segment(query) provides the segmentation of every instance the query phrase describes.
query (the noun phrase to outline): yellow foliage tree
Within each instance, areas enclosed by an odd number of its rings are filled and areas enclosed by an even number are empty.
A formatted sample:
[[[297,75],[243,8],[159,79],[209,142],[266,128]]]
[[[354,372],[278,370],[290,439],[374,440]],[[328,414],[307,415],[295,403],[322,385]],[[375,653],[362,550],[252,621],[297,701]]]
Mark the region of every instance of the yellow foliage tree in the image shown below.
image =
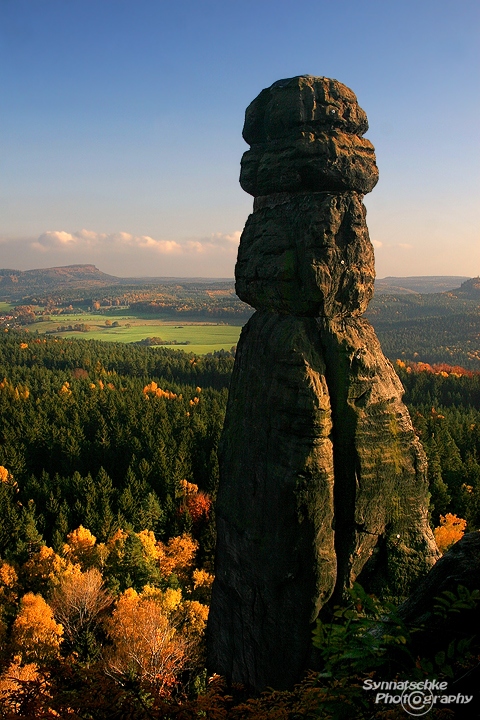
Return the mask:
[[[183,628],[187,637],[194,639],[198,639],[202,637],[205,631],[209,610],[208,606],[201,603],[195,600],[186,600],[183,604],[183,610],[184,614],[183,623]]]
[[[168,588],[165,590],[152,586],[146,585],[139,596],[140,597],[154,600],[158,605],[162,612],[168,616],[170,620],[174,621],[177,615],[183,601],[181,589]]]
[[[22,661],[33,662],[45,662],[58,656],[63,633],[62,625],[55,621],[52,609],[41,596],[28,592],[21,600],[20,610],[14,622],[12,630],[12,640],[14,652],[22,657]]]
[[[64,547],[64,555],[73,563],[79,563],[83,569],[90,567],[97,561],[97,555],[95,546],[96,542],[96,537],[87,529],[81,525],[75,530],[74,530],[67,535],[67,541]]]
[[[59,391],[59,394],[64,396],[68,396],[72,394],[72,391],[71,391],[69,382],[65,381]]]
[[[113,645],[106,661],[109,671],[114,677],[127,678],[133,674],[143,681],[148,683],[158,694],[166,694],[173,689],[181,672],[185,669],[188,659],[188,642],[174,627],[158,602],[152,597],[137,594],[134,590],[130,589],[122,594],[112,615],[106,624]]]
[[[22,568],[22,573],[28,588],[36,592],[45,592],[50,590],[59,584],[64,577],[77,576],[81,571],[79,565],[71,562],[67,559],[61,557],[51,548],[47,546],[42,546],[38,551],[32,555]]]
[[[198,493],[199,489],[197,485],[193,483],[189,483],[186,479],[182,479],[180,482],[181,492],[181,496],[185,496]]]
[[[467,521],[448,512],[445,516],[440,516],[440,525],[434,531],[435,539],[439,550],[443,553],[447,551],[450,547],[463,537],[467,522]]]
[[[204,569],[195,569],[192,576],[194,593],[196,598],[208,605],[209,605],[211,596],[211,590],[214,578],[214,575],[208,572]]]
[[[18,580],[18,576],[15,568],[5,561],[0,564],[0,595],[7,590],[11,590],[16,584]]]
[[[210,573],[203,569],[195,569],[193,573],[193,582],[195,591],[198,587],[211,587],[214,579],[214,575]]]
[[[147,558],[155,561],[160,559],[161,553],[160,549],[158,545],[153,531],[145,529],[136,534],[140,540],[142,544],[144,553]]]

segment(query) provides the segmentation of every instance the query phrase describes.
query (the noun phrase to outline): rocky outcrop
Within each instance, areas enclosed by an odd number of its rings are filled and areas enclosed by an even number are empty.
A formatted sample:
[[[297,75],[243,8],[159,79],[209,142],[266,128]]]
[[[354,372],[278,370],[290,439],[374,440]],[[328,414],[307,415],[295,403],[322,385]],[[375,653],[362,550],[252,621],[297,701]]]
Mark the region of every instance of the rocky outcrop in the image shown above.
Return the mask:
[[[480,636],[480,615],[477,607],[472,607],[473,612],[455,613],[450,612],[445,615],[435,614],[435,607],[438,603],[437,599],[446,591],[458,596],[458,587],[462,586],[471,592],[480,590],[480,530],[465,534],[462,539],[454,544],[440,559],[425,577],[419,582],[410,596],[398,609],[397,613],[406,625],[424,626],[425,629],[434,629],[441,641],[445,646],[445,632],[452,633],[452,625],[461,625],[465,636],[476,634]],[[457,608],[457,610],[469,610],[469,607]]]
[[[256,690],[292,687],[311,662],[311,626],[326,601],[340,600],[356,578],[377,591],[406,594],[414,581],[426,572],[439,555],[427,522],[426,459],[402,400],[403,389],[389,361],[383,355],[373,330],[361,316],[373,294],[374,256],[367,229],[362,195],[373,188],[378,178],[373,145],[362,137],[369,126],[353,92],[335,80],[305,76],[279,81],[261,93],[247,110],[243,136],[251,146],[242,159],[241,185],[256,198],[241,238],[236,269],[237,296],[258,310],[244,328],[239,342],[219,453],[220,483],[216,507],[217,533],[216,572],[208,628],[209,669]]]
[[[448,650],[446,663],[454,666],[454,674],[448,684],[448,694],[473,695],[473,701],[464,708],[456,708],[454,717],[468,720],[480,716],[480,699],[478,691],[480,680],[480,664],[473,659],[480,655],[480,614],[479,610],[480,572],[480,531],[467,533],[446,552],[423,579],[416,586],[409,598],[395,611],[411,633],[410,650],[414,657],[431,658]],[[468,650],[459,651],[460,641],[466,642]],[[454,657],[467,661],[454,664]]]

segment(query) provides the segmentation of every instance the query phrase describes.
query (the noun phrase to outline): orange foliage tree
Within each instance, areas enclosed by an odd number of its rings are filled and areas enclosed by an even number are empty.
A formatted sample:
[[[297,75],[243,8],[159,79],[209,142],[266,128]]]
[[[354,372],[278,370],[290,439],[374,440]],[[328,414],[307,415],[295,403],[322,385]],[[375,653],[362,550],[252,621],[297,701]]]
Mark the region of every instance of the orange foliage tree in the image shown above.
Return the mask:
[[[453,514],[448,513],[444,516],[440,516],[440,525],[434,531],[435,539],[439,550],[443,553],[448,550],[451,546],[463,537],[467,522]]]
[[[182,500],[182,509],[188,511],[194,524],[198,523],[203,519],[207,520],[210,513],[212,502],[210,496],[202,491],[199,491],[198,486],[185,480],[180,481]]]
[[[146,385],[143,390],[144,395],[147,397],[150,395],[161,398],[172,399],[181,399],[181,397],[169,390],[164,390],[158,386],[156,382],[152,381],[152,382]]]
[[[159,554],[160,569],[164,577],[168,578],[170,575],[175,574],[180,580],[187,581],[194,564],[195,556],[199,546],[198,542],[192,538],[189,534],[185,533],[183,535],[171,538],[167,544],[160,542],[157,543]]]

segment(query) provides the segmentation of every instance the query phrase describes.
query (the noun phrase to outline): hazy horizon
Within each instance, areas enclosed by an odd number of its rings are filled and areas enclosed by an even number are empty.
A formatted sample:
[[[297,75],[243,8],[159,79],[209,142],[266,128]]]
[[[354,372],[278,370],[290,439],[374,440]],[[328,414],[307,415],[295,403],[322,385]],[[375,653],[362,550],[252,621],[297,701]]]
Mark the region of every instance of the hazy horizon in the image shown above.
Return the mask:
[[[241,136],[245,109],[261,90],[279,79],[305,73],[336,78],[354,90],[370,121],[368,136],[375,147],[380,174],[378,186],[365,199],[370,236],[375,247],[377,276],[478,276],[480,269],[479,139],[476,120],[480,113],[480,41],[480,6],[472,0],[432,0],[385,3],[380,0],[332,4],[323,0],[305,0],[301,8],[291,0],[246,0],[164,3],[118,0],[115,5],[88,0],[46,0],[38,5],[27,0],[0,2],[1,149],[0,190],[0,267],[22,270],[91,262],[108,274],[127,277],[232,277],[240,234],[253,202],[238,184],[240,158],[247,147]]]
[[[34,267],[22,269],[13,267],[0,267],[0,271],[24,272],[41,270],[56,269],[63,269],[75,267],[93,266],[98,270],[103,273],[119,279],[142,278],[150,279],[191,280],[195,279],[202,280],[229,281],[235,282],[234,273],[230,276],[192,275],[141,275],[137,274],[125,275],[115,275],[111,273],[107,273],[95,263],[91,262],[73,263],[66,265],[56,265],[41,267]],[[380,281],[390,279],[395,280],[408,279],[413,280],[417,279],[448,278],[462,280],[471,279],[478,276],[466,275],[456,275],[452,274],[444,275],[407,275],[403,276],[395,275],[391,275],[379,277],[377,273],[375,280]]]

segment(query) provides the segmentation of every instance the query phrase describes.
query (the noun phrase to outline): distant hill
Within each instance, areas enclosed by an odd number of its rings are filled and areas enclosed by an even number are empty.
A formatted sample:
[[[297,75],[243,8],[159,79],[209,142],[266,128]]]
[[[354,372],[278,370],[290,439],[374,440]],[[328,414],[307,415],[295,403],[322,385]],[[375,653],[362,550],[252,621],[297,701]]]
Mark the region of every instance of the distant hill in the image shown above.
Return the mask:
[[[93,265],[85,264],[24,271],[5,269],[0,269],[0,298],[5,299],[20,299],[24,296],[35,292],[52,290],[53,291],[67,287],[71,288],[100,286],[114,284],[117,279],[113,276],[103,273]]]
[[[446,363],[450,365],[458,365],[474,370],[480,370],[480,278],[473,278],[465,281],[458,287],[441,292],[400,292],[391,288],[389,292],[377,292],[369,306],[365,316],[372,324],[378,336],[385,354],[391,359],[413,359],[429,363]]]
[[[464,299],[480,300],[480,277],[476,277],[468,280],[462,283],[460,287],[452,290],[449,294],[453,297]]]
[[[465,281],[469,282],[468,278],[464,276],[414,276],[410,277],[388,277],[375,280],[375,290],[376,294],[389,294],[393,295],[418,293],[423,294],[440,293],[452,290],[459,287]]]
[[[139,277],[127,278],[110,275],[103,272],[94,265],[90,264],[78,264],[66,266],[24,271],[8,269],[0,269],[0,299],[18,301],[33,295],[50,292],[55,293],[62,291],[80,289],[86,290],[120,285],[125,286],[141,286],[159,284],[166,285],[184,282],[199,284],[217,282],[233,282],[232,278],[220,279],[202,278],[146,277]]]

